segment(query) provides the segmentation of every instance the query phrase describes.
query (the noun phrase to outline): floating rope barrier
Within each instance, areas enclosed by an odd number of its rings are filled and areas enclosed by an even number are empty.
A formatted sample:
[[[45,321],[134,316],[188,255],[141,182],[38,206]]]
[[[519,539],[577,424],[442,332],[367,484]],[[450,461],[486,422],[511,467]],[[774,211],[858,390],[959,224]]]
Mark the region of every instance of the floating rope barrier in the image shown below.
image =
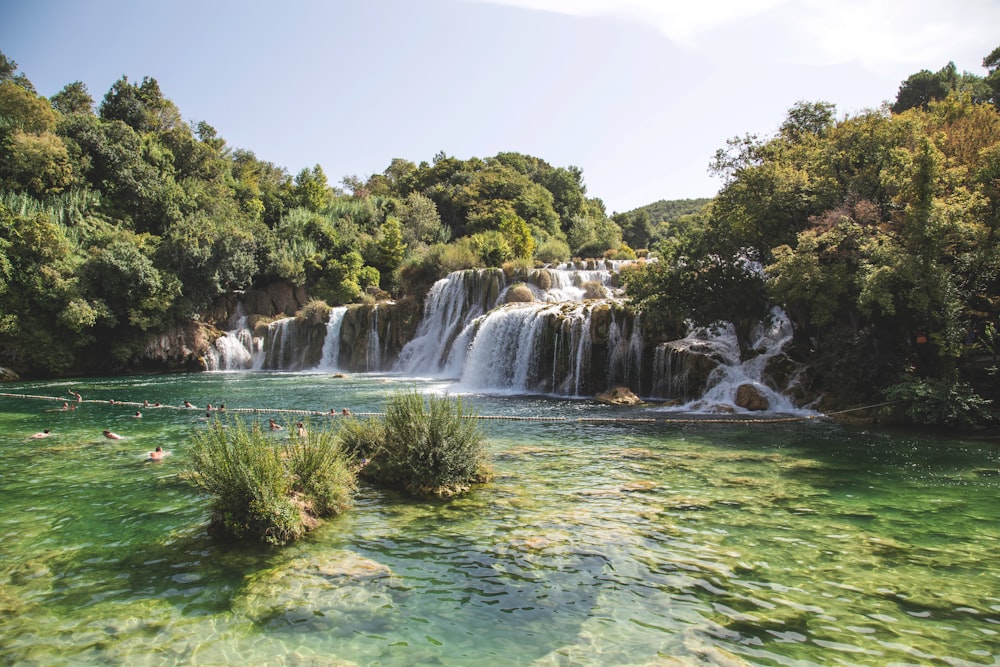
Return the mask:
[[[830,416],[891,405],[899,401],[892,401],[852,408],[824,414],[798,415],[762,418],[750,417],[657,417],[633,418],[613,415],[593,417],[586,417],[497,415],[465,415],[466,418],[491,421],[560,422],[595,423],[650,424],[768,424],[812,421]],[[369,412],[347,413],[331,411],[327,412],[298,409],[268,408],[228,408],[221,406],[202,409],[194,406],[179,406],[156,403],[127,401],[86,399],[80,400],[49,396],[8,393],[0,393],[0,397],[54,401],[68,404],[70,410],[81,404],[95,404],[134,407],[142,409],[164,409],[188,412],[197,411],[244,414],[282,414],[312,417],[350,417],[361,418],[384,417],[385,412]]]

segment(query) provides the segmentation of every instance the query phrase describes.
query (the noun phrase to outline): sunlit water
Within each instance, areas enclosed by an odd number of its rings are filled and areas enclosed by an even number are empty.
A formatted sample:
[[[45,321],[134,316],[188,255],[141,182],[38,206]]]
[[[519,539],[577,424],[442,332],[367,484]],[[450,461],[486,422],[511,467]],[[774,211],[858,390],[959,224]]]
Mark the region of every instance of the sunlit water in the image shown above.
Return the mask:
[[[206,428],[204,407],[379,411],[396,388],[443,392],[444,384],[377,376],[338,378],[325,374],[225,373],[2,385],[3,392],[56,396],[78,388],[88,400],[75,411],[58,411],[59,402],[0,397],[0,663],[24,665],[94,664],[413,665],[995,665],[1000,663],[1000,459],[999,442],[843,428],[820,420],[773,424],[580,422],[578,417],[684,417],[646,409],[611,409],[588,402],[534,398],[467,396],[464,403],[482,415],[565,417],[565,421],[482,421],[494,455],[495,481],[457,500],[417,501],[362,485],[353,508],[294,546],[279,549],[218,543],[206,536],[206,502],[181,479],[193,430]],[[162,463],[144,461],[156,444],[172,452]],[[160,409],[109,404],[109,400],[164,403]],[[297,415],[264,411],[249,418],[295,420]],[[117,442],[102,438],[104,428],[125,436]],[[45,440],[28,437],[46,427],[53,433]],[[312,429],[338,418],[312,417]],[[175,410],[187,399],[200,409]]]

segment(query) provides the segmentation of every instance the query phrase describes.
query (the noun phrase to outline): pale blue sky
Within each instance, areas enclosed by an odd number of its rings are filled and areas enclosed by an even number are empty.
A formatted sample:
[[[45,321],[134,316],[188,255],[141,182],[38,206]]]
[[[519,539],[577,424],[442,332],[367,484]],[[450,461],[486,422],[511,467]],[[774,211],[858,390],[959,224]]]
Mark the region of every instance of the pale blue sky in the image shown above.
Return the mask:
[[[383,171],[394,157],[429,162],[440,151],[462,159],[511,150],[535,155],[554,165],[582,167],[589,195],[603,198],[609,212],[628,210],[661,199],[713,196],[720,183],[706,172],[708,163],[727,138],[747,133],[772,134],[795,101],[834,102],[841,117],[894,99],[901,80],[921,69],[937,70],[951,60],[961,69],[982,75],[981,59],[1000,44],[1000,0],[571,0],[170,0],[6,0],[0,10],[0,47],[47,97],[72,81],[82,80],[98,103],[118,77],[154,77],[187,121],[208,121],[232,147],[245,149],[294,173],[318,163],[334,185],[347,175],[366,176]]]

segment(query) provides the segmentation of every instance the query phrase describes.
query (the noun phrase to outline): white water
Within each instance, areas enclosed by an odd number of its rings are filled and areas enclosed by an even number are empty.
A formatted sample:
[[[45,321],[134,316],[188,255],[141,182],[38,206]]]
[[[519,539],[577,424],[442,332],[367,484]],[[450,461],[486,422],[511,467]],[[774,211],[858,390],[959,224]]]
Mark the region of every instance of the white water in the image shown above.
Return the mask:
[[[586,398],[613,386],[624,385],[653,399],[704,394],[674,409],[710,412],[721,410],[743,412],[734,404],[738,387],[749,383],[768,401],[770,411],[800,412],[789,399],[762,382],[762,373],[769,362],[793,336],[789,319],[777,308],[768,323],[758,327],[751,343],[758,355],[742,362],[734,330],[730,324],[692,330],[684,339],[660,345],[645,358],[640,318],[622,317],[620,308],[613,308],[596,324],[593,319],[594,312],[615,303],[615,273],[624,262],[602,262],[583,265],[567,264],[533,273],[527,284],[536,300],[528,303],[505,303],[507,293],[513,286],[498,269],[455,272],[434,284],[426,299],[424,316],[412,340],[403,347],[394,370],[407,374],[457,380],[456,390],[514,394],[535,393]],[[296,360],[290,318],[271,323],[265,342],[252,337],[242,305],[235,316],[231,330],[217,340],[209,356],[209,370],[258,368],[291,369],[303,367],[303,359]],[[347,307],[331,309],[318,370],[339,370],[341,330]],[[382,372],[385,358],[379,330],[380,312],[376,306],[371,313],[363,368],[368,372]],[[691,356],[670,354],[677,349],[697,350],[700,365],[718,364],[708,377],[707,388],[702,392],[706,370],[700,371],[698,388],[687,388],[688,369],[670,366],[691,363]],[[586,299],[595,289],[613,296],[607,299]],[[533,283],[549,286],[543,290]]]
[[[782,309],[775,307],[771,312],[770,321],[761,323],[755,329],[749,346],[759,354],[747,360],[741,362],[736,334],[731,324],[725,323],[715,327],[693,329],[680,344],[706,346],[724,361],[709,375],[708,386],[702,396],[681,406],[669,408],[687,411],[717,411],[721,408],[728,411],[746,412],[735,404],[738,387],[748,384],[753,386],[769,403],[769,411],[798,414],[811,412],[796,407],[788,397],[776,391],[762,381],[763,373],[769,361],[780,353],[786,344],[792,339],[793,331],[791,323]],[[667,367],[661,380],[661,386],[671,380],[670,374],[682,371]]]
[[[321,370],[339,370],[340,340],[341,329],[347,308],[343,306],[331,308],[327,326],[326,335],[323,348],[321,361],[317,367]]]
[[[475,341],[478,329],[477,320],[504,303],[508,292],[512,286],[499,270],[467,270],[453,273],[435,283],[425,301],[425,313],[414,337],[402,349],[396,369],[406,373],[446,377],[468,377],[463,365],[469,348]],[[550,289],[541,289],[532,283],[539,281],[539,271],[534,271],[525,285],[533,294],[536,303],[511,305],[543,310],[549,304],[584,301],[587,283],[598,283],[610,294],[617,269],[630,262],[606,260],[597,263],[563,264],[544,270],[551,281]],[[496,299],[489,299],[490,280],[500,281]],[[510,346],[506,341],[495,341],[500,345]],[[496,325],[492,323],[486,336]]]
[[[205,358],[206,371],[241,370],[255,368],[255,357],[259,355],[261,340],[254,337],[248,326],[248,319],[244,305],[240,303],[230,320],[228,331],[217,338],[207,352]]]

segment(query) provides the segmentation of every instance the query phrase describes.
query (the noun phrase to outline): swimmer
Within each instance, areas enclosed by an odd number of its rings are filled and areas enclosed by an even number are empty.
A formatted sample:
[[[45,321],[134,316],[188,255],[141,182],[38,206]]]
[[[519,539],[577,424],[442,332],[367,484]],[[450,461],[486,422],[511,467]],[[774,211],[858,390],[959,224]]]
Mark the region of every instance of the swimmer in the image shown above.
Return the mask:
[[[269,419],[269,426],[271,430],[283,430],[283,427],[279,424],[273,419]]]
[[[62,407],[59,409],[63,411],[70,410],[70,407],[68,403],[67,402],[63,402]]]
[[[136,419],[142,418],[143,414],[139,411],[137,411],[133,416],[133,418],[138,418]]]
[[[157,446],[153,452],[149,452],[149,461],[158,461],[162,459],[170,453],[164,451],[161,446]]]
[[[185,408],[194,408],[195,406],[190,402],[186,400],[185,400],[183,404]]]
[[[344,409],[343,407],[341,414],[344,416],[351,416],[351,413],[349,409],[345,407]]]
[[[103,430],[103,434],[106,438],[114,440],[120,440],[124,438],[121,436],[108,430]]]
[[[49,430],[47,429],[42,431],[34,434],[29,438],[34,439],[39,439],[48,437],[51,435]]]
[[[296,425],[297,431],[297,435],[300,437],[306,437],[306,430],[302,422],[298,422]]]
[[[70,390],[69,393],[75,397],[76,402],[82,402],[82,397],[80,393],[74,390]]]

